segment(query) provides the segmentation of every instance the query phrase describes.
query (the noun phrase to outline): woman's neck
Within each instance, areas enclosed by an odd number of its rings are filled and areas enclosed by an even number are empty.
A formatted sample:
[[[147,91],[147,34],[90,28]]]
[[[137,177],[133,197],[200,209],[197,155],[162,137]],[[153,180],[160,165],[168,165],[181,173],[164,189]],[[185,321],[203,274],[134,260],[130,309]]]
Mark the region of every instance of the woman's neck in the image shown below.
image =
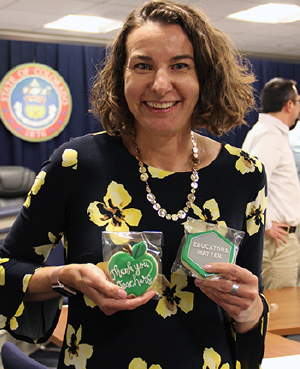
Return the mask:
[[[136,156],[136,152],[134,148],[134,142],[136,142],[140,160],[146,164],[163,170],[178,172],[192,171],[192,145],[190,132],[186,132],[188,134],[168,136],[158,135],[149,136],[137,134],[136,138],[125,136],[123,138],[124,144],[132,155]]]
[[[192,145],[190,131],[189,133],[183,136],[164,137],[160,135],[151,137],[149,136],[136,137],[136,141],[138,148],[140,161],[148,165],[163,170],[177,172],[188,172],[192,170]],[[200,163],[198,169],[203,168],[211,164],[218,156],[221,150],[221,144],[209,138],[196,134],[195,135],[195,140],[197,145]],[[137,155],[134,146],[134,137],[132,136],[123,135],[122,138],[125,146],[134,157]]]

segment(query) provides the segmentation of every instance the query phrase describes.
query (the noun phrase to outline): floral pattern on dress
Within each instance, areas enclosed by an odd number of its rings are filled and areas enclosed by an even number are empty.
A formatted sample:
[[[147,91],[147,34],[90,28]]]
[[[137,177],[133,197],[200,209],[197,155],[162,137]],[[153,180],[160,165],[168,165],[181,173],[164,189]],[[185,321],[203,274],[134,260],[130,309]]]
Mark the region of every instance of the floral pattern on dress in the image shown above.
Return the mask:
[[[43,256],[44,260],[42,261],[44,262],[46,261],[53,247],[53,244],[46,244],[48,245],[36,246],[38,247],[33,247],[34,250],[37,255]]]
[[[48,237],[50,241],[53,245],[57,245],[61,239],[63,235],[63,233],[61,233],[57,236],[51,232],[49,230],[48,235]]]
[[[230,369],[230,367],[228,363],[224,364],[221,367],[221,356],[212,348],[205,348],[204,352],[203,353],[203,357],[204,363],[202,368],[205,369]]]
[[[128,369],[146,369],[148,368],[147,363],[140,358],[134,358],[130,363],[128,367]],[[161,366],[156,364],[157,365],[151,365],[149,369],[162,369]]]
[[[10,320],[10,328],[12,331],[17,329],[19,326],[17,319],[17,318],[23,314],[24,308],[24,303],[22,302],[19,307],[15,314]]]
[[[202,207],[203,208],[201,208],[194,204],[193,203],[192,208],[195,214],[196,215],[202,220],[210,223],[217,224],[221,226],[225,226],[226,228],[226,223],[223,221],[219,220],[220,216],[220,212],[219,207],[215,199],[211,199],[207,201],[206,201]]]
[[[187,280],[187,276],[180,269],[171,275],[171,281],[170,283],[164,275],[159,275],[158,278],[159,279],[158,284],[162,286],[162,297],[159,301],[156,308],[156,312],[164,318],[164,319],[168,317],[176,314],[179,308],[187,314],[189,312],[193,310],[194,302],[194,293],[186,291],[182,291],[188,284]]]
[[[87,307],[93,308],[97,306],[92,300],[85,295],[83,295],[84,301]]]
[[[265,326],[264,321],[264,317],[262,317],[261,322],[261,328],[260,332],[263,337],[264,331],[264,324]]]
[[[242,149],[236,148],[226,143],[225,148],[231,155],[234,155],[239,157],[239,158],[236,163],[235,168],[243,174],[254,172],[257,167],[260,172],[262,172],[262,165],[260,161],[255,157],[244,151]]]
[[[66,258],[68,258],[68,239],[67,241],[66,235],[64,235],[63,240],[63,245],[65,252]]]
[[[6,316],[0,314],[0,329],[1,329],[5,328],[7,319],[7,317],[4,317]]]
[[[87,212],[91,221],[100,227],[106,226],[106,231],[113,232],[126,232],[130,230],[128,226],[136,226],[139,224],[142,214],[140,210],[133,208],[126,208],[131,202],[132,198],[126,190],[123,185],[112,181],[107,188],[107,192],[103,200],[103,202],[95,201],[88,206]]]
[[[77,170],[78,164],[78,154],[76,150],[72,149],[65,149],[62,155],[62,166],[65,167],[72,167],[72,169]]]
[[[1,264],[9,261],[9,259],[7,258],[1,258],[0,261],[0,286],[4,286],[5,284],[5,269]]]
[[[82,336],[82,328],[81,324],[79,328],[76,333],[75,330],[69,323],[68,325],[66,335],[66,340],[67,348],[65,349],[64,362],[65,365],[68,366],[72,365],[75,366],[75,369],[81,369],[86,368],[86,363],[88,359],[92,356],[93,352],[93,346],[89,345],[85,343],[80,343]]]
[[[24,201],[24,206],[28,208],[30,207],[31,203],[31,196],[33,195],[37,195],[37,194],[41,188],[41,187],[45,182],[46,173],[45,171],[41,171],[36,177],[32,187],[31,188],[28,194],[25,203]]]
[[[49,244],[38,246],[34,247],[34,250],[37,255],[40,255],[44,257],[44,262],[46,261],[50,253],[55,247],[57,245],[63,234],[61,233],[57,236],[53,234],[53,233],[49,231],[48,234],[48,238],[51,243]]]
[[[28,288],[29,282],[32,276],[31,274],[26,274],[23,279],[23,290],[24,294],[26,292]]]
[[[167,171],[155,168],[155,167],[148,166],[148,170],[152,177],[153,178],[163,179],[164,178],[170,175],[174,174],[174,172]]]
[[[251,236],[259,231],[260,227],[265,223],[265,212],[267,204],[267,199],[265,195],[265,187],[263,187],[259,192],[256,198],[253,202],[247,204],[246,212],[247,226],[247,233]]]

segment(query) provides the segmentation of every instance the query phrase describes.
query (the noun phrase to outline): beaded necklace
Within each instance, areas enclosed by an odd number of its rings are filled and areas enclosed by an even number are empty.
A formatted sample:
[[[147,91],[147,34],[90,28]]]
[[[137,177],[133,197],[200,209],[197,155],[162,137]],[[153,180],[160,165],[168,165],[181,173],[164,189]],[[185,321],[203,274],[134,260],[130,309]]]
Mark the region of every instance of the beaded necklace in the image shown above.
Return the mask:
[[[134,148],[136,152],[136,159],[138,160],[139,164],[140,179],[146,184],[147,200],[153,205],[153,209],[157,212],[160,217],[170,220],[176,221],[179,219],[185,219],[189,210],[192,206],[196,198],[195,193],[198,186],[199,177],[197,169],[199,164],[199,158],[197,144],[196,144],[193,131],[191,131],[192,153],[193,157],[192,162],[191,186],[191,190],[187,197],[187,201],[184,208],[176,213],[172,214],[168,213],[166,209],[162,208],[160,204],[156,201],[156,197],[152,192],[150,187],[148,181],[149,176],[143,162],[142,162],[140,158],[138,146],[135,137],[134,144]]]

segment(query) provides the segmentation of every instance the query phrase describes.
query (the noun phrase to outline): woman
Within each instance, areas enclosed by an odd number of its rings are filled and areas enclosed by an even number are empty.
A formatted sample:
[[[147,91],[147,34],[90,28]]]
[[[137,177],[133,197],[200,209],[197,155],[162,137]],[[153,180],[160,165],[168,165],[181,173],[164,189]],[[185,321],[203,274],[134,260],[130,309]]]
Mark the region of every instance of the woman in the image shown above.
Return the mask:
[[[212,27],[204,15],[188,6],[166,1],[153,1],[130,14],[112,47],[110,58],[94,86],[92,96],[94,113],[99,114],[106,133],[87,136],[73,140],[56,150],[48,162],[44,164],[17,220],[1,251],[2,280],[0,309],[3,326],[19,338],[36,341],[49,337],[58,319],[58,294],[52,291],[51,278],[80,293],[69,299],[68,325],[58,368],[73,365],[77,368],[202,368],[258,368],[262,358],[267,317],[267,306],[262,296],[261,271],[262,244],[264,229],[265,175],[259,162],[229,145],[222,145],[190,130],[204,127],[217,134],[243,122],[243,117],[253,100],[251,84],[254,79],[244,66],[237,63],[225,35]],[[150,291],[130,300],[123,289],[111,283],[96,264],[102,261],[101,232],[106,231],[162,231],[164,235],[163,260],[163,292],[160,301],[153,299],[155,291]],[[245,231],[246,235],[238,255],[237,264],[214,263],[207,266],[207,271],[221,273],[224,278],[214,281],[194,279],[182,274],[170,273],[181,240],[187,216]],[[44,260],[63,234],[66,264],[63,268],[41,267]],[[35,314],[35,324],[28,325],[31,314]]]

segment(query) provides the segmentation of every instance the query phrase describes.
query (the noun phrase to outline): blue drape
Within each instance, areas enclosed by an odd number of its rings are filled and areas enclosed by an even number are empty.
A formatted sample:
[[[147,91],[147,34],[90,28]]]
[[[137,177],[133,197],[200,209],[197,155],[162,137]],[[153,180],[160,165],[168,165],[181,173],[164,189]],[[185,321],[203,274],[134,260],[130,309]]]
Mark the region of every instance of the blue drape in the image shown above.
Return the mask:
[[[285,63],[281,62],[260,60],[253,60],[255,59],[249,61],[253,67],[253,71],[256,76],[256,81],[254,85],[256,92],[255,94],[256,98],[256,103],[257,107],[256,111],[251,111],[246,118],[247,126],[245,125],[234,129],[228,133],[220,137],[216,137],[212,135],[206,134],[209,136],[219,141],[226,142],[231,144],[237,147],[241,147],[247,133],[257,121],[260,106],[259,99],[259,94],[266,82],[273,78],[278,77],[289,79],[292,79],[299,83],[298,90],[300,94],[300,64]]]
[[[97,47],[57,44],[0,40],[0,80],[11,69],[20,64],[31,62],[35,62],[47,65],[60,73],[69,86],[73,101],[73,109],[69,124],[60,135],[47,142],[34,143],[21,140],[13,135],[0,122],[0,165],[20,165],[28,167],[36,172],[39,171],[41,163],[47,159],[57,147],[71,138],[98,131],[102,129],[101,124],[96,123],[92,115],[88,113],[89,107],[88,97],[91,85],[91,80],[96,71],[96,67],[105,59],[105,47]],[[300,81],[300,65],[297,64],[258,60],[250,60],[257,78],[255,85],[258,109],[259,107],[259,93],[266,82],[273,77],[282,77]],[[246,119],[248,125],[237,128],[219,138],[206,133],[209,137],[240,147],[248,131],[257,121],[258,111],[250,113]]]
[[[72,112],[69,123],[65,128],[60,135],[47,142],[43,142],[33,143],[24,141],[16,137],[8,131],[2,123],[0,123],[0,165],[20,165],[28,167],[38,173],[42,162],[46,160],[58,146],[71,138],[98,131],[102,129],[101,125],[95,122],[92,115],[88,113],[89,107],[88,97],[91,84],[91,80],[96,71],[96,67],[102,62],[105,57],[105,47],[95,47],[71,45],[0,40],[0,80],[11,69],[16,66],[25,63],[35,62],[48,65],[59,73],[64,79],[68,85],[72,96],[73,104]]]

